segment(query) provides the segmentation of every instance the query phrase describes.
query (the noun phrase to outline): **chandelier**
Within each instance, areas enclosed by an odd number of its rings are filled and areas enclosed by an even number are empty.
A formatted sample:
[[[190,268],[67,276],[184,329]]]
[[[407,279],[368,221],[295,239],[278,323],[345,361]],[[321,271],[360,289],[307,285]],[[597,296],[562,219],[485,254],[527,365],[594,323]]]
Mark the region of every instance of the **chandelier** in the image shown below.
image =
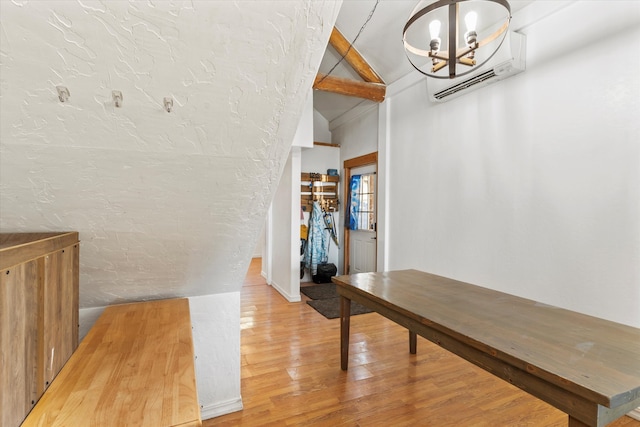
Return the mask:
[[[511,17],[510,4],[505,0],[422,0],[417,4],[403,29],[403,41],[406,54],[412,66],[421,73],[429,77],[444,79],[450,79],[468,74],[476,67],[480,67],[490,59],[500,47],[506,35]],[[484,38],[478,39],[478,21],[482,21],[484,32],[490,32]],[[464,17],[464,32],[462,32],[460,17]]]

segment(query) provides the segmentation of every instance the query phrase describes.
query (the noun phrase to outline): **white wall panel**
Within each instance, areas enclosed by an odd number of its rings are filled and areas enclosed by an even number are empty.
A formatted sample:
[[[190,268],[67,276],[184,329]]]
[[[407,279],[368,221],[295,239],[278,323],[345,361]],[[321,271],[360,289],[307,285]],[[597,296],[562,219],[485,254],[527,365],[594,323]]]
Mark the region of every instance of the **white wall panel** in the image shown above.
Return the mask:
[[[528,38],[528,69],[522,74],[442,104],[429,103],[425,84],[422,80],[391,98],[389,144],[389,269],[416,268],[635,326],[640,326],[640,131],[638,94],[640,90],[640,58],[628,54],[629,45],[640,46],[640,4],[633,2],[578,2],[524,28]],[[562,37],[558,34],[580,34],[598,27],[598,40],[587,46],[578,38]],[[601,13],[621,24],[601,27]],[[600,67],[596,64],[616,63],[615,67]]]

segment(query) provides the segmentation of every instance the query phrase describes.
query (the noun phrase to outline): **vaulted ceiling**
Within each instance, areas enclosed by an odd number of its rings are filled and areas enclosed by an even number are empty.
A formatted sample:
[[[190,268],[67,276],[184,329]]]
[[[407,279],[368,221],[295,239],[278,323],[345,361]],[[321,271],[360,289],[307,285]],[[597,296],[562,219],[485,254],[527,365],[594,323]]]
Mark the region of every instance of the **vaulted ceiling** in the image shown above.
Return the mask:
[[[336,22],[336,27],[353,46],[383,81],[389,85],[411,72],[415,72],[405,55],[402,40],[402,29],[419,0],[355,0],[357,1],[344,1]],[[333,120],[361,103],[365,105],[378,102],[362,96],[347,96],[337,91],[330,92],[318,90],[314,92],[314,108],[329,121]],[[323,57],[319,72],[323,75],[328,73],[339,61],[340,63],[330,75],[358,82],[365,81],[345,60],[341,61],[342,54],[329,44]],[[511,10],[515,12],[532,3],[535,0],[510,0]],[[364,29],[358,34],[364,24]]]

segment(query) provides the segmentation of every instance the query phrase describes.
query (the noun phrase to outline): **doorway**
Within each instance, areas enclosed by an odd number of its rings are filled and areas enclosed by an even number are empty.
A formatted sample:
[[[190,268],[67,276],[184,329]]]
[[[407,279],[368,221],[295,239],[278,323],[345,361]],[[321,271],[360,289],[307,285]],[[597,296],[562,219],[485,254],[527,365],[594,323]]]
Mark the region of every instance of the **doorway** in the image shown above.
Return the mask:
[[[349,274],[363,272],[376,271],[377,245],[377,151],[366,155],[344,161],[344,191],[346,204],[349,208],[346,213],[344,235],[344,253],[343,274]]]

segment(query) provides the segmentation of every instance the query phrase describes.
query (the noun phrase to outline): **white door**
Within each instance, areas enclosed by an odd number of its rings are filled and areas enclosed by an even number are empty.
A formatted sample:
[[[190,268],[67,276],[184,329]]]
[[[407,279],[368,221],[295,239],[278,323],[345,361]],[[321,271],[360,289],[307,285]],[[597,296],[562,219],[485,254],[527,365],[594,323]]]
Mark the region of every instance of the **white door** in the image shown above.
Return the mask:
[[[357,176],[358,184],[351,189],[351,198],[348,202],[353,203],[352,218],[347,219],[352,221],[349,235],[349,260],[350,264],[349,273],[376,272],[377,245],[376,218],[376,177],[375,164],[351,169],[351,177]]]
[[[376,233],[369,231],[352,231],[350,234],[350,251],[351,249],[350,260],[351,266],[350,273],[372,272],[376,271]]]

